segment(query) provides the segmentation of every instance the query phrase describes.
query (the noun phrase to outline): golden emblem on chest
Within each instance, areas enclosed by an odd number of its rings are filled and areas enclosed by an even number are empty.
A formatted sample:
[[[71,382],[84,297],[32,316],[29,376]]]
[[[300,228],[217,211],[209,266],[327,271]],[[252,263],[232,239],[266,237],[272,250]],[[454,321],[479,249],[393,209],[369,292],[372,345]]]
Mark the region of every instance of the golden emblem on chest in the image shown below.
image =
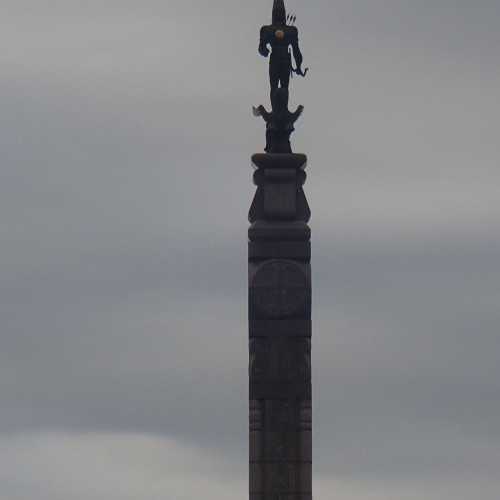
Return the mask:
[[[282,30],[277,30],[275,33],[275,37],[279,40],[283,40],[285,37],[285,32]]]

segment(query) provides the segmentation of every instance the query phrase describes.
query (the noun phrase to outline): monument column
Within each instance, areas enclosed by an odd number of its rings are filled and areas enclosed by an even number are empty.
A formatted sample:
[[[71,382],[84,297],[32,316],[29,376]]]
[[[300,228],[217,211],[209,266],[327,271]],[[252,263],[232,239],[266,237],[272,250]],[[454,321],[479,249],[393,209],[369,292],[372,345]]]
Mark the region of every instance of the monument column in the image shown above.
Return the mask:
[[[302,58],[294,16],[287,16],[283,0],[274,0],[272,24],[261,27],[259,53],[266,58],[270,55],[270,68],[271,112],[263,106],[254,107],[254,115],[263,118],[266,124],[266,153],[253,155],[254,179],[257,190],[249,214],[249,341],[250,458],[250,500],[312,500],[311,333],[311,232],[308,226],[310,211],[303,189],[306,178],[307,156],[291,152],[290,137],[303,110],[301,105],[293,113],[288,110],[290,77],[292,73],[305,77],[308,71],[301,68]]]
[[[257,154],[252,157],[255,168],[254,181],[258,188],[250,211],[249,252],[250,441],[250,500],[312,500],[311,358],[311,307],[310,230],[307,224],[310,213],[302,187],[305,181],[306,156],[290,154]]]

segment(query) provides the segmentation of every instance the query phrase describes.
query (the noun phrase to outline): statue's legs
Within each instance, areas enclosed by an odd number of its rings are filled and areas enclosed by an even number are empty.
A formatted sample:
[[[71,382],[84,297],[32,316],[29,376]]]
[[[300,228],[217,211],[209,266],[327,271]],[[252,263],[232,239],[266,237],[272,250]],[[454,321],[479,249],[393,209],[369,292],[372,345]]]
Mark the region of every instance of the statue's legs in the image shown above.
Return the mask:
[[[290,80],[291,68],[291,60],[290,56],[283,58],[273,57],[271,56],[269,71],[271,91],[271,102],[274,109],[274,93],[276,89],[280,87],[288,89]]]
[[[271,63],[269,67],[270,79],[270,99],[273,110],[275,108],[274,97],[275,91],[279,88],[280,76],[278,70],[277,72],[276,64]]]

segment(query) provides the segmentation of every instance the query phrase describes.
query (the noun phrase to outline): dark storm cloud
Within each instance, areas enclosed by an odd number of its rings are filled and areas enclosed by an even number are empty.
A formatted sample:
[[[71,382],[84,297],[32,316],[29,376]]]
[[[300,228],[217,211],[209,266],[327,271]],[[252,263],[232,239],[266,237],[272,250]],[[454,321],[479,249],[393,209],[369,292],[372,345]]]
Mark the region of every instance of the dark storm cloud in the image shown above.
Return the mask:
[[[251,119],[249,107],[267,98],[266,63],[255,55],[257,29],[270,15],[270,2],[207,2],[194,6],[184,2],[23,2],[9,4],[3,21],[0,89],[1,211],[0,354],[0,433],[27,436],[50,431],[43,447],[14,443],[16,451],[54,449],[60,432],[75,433],[75,446],[81,446],[81,432],[152,434],[218,451],[233,460],[244,478],[247,415],[246,388],[246,213],[252,197],[250,154],[262,147],[262,124]],[[442,488],[464,477],[483,491],[494,491],[499,458],[500,276],[498,270],[500,215],[497,135],[500,127],[499,73],[496,64],[500,7],[496,2],[439,2],[288,2],[303,26],[304,53],[312,71],[306,81],[294,80],[294,101],[306,103],[306,112],[296,131],[296,149],[310,152],[309,178],[306,188],[313,210],[314,251],[316,464],[323,494],[328,478],[344,480],[345,499],[365,498],[371,481],[385,481],[394,493],[406,482],[423,498],[457,498]],[[138,456],[146,456],[150,445],[130,441]],[[16,492],[1,486],[0,500]],[[18,484],[9,474],[1,484]]]

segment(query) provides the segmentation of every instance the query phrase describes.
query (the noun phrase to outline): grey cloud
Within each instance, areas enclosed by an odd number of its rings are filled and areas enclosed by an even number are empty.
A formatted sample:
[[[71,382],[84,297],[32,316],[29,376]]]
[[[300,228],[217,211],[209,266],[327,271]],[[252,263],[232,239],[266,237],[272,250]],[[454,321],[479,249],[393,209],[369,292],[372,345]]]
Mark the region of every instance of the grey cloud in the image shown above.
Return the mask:
[[[208,452],[202,448],[189,446],[173,440],[139,434],[73,433],[33,434],[1,439],[0,455],[2,488],[0,498],[32,499],[34,490],[40,500],[69,498],[82,499],[92,498],[131,499],[139,497],[154,498],[165,495],[183,500],[202,494],[225,500],[234,497],[236,491],[245,491],[246,465],[242,462],[229,461],[222,455]],[[318,475],[314,491],[316,498],[329,498],[334,493],[348,500],[367,498],[372,500],[391,499],[417,500],[423,497],[436,500],[448,497],[463,500],[473,498],[479,494],[486,500],[494,499],[498,490],[498,479],[489,479],[478,481],[466,476],[454,479],[447,485],[432,480],[425,484],[405,479],[390,481],[380,478],[357,481],[347,478]]]
[[[180,447],[194,443],[237,462],[242,479],[246,457],[246,213],[252,197],[250,154],[262,146],[262,125],[250,117],[250,105],[267,100],[266,63],[255,55],[257,27],[269,17],[270,2],[210,2],[192,6],[184,2],[51,2],[46,4],[23,1],[10,5],[0,39],[9,50],[2,52],[0,226],[0,345],[1,435],[54,432],[45,445],[58,442],[58,433],[114,432],[147,434],[175,439]],[[498,5],[487,1],[469,2],[427,2],[289,3],[304,26],[303,45],[310,74],[307,80],[294,80],[293,100],[307,105],[295,137],[296,149],[310,153],[307,193],[313,209],[315,308],[315,453],[320,498],[334,486],[348,498],[472,498],[475,487],[494,498],[499,442],[499,321],[500,277],[498,269],[500,215],[497,134],[499,127],[498,70],[492,62],[498,46]],[[12,476],[1,483],[0,496],[12,497]],[[58,485],[56,491],[77,500],[83,493]],[[466,476],[473,486],[450,488]],[[212,498],[225,494],[212,483]]]

